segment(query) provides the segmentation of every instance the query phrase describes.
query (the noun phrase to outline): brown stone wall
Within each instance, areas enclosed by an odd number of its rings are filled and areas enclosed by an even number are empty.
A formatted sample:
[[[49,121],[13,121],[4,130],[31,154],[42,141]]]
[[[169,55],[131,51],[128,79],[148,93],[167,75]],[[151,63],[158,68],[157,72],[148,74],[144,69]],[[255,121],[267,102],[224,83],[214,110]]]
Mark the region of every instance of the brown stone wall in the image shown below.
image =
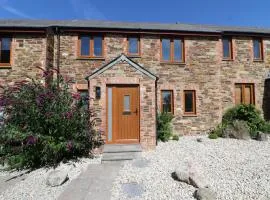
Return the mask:
[[[27,76],[32,77],[36,77],[41,75],[41,70],[35,67],[40,67],[45,68],[46,62],[46,39],[45,35],[28,35],[14,34],[12,40],[11,62],[11,66],[3,67],[0,68],[0,85],[11,84],[16,81],[25,80]]]
[[[174,93],[174,113],[175,117],[173,121],[175,134],[192,134],[203,133],[216,125],[220,122],[223,112],[229,107],[234,105],[234,83],[246,82],[255,83],[256,106],[260,109],[262,109],[264,90],[264,81],[269,65],[270,55],[270,45],[268,40],[264,39],[264,62],[253,62],[252,57],[252,38],[244,37],[233,37],[233,49],[234,61],[222,61],[222,45],[221,38],[215,37],[185,37],[185,64],[166,64],[160,62],[160,37],[151,35],[141,35],[141,57],[132,59],[154,74],[159,77],[157,93],[157,103],[159,111],[160,109],[160,90],[165,89],[171,89]],[[104,39],[105,43],[105,51],[104,60],[83,60],[77,59],[77,34],[61,36],[61,69],[64,74],[71,76],[79,83],[85,82],[84,77],[93,71],[122,53],[127,54],[127,44],[126,35],[106,34]],[[193,116],[185,116],[183,112],[183,90],[196,90],[196,106],[197,114]]]

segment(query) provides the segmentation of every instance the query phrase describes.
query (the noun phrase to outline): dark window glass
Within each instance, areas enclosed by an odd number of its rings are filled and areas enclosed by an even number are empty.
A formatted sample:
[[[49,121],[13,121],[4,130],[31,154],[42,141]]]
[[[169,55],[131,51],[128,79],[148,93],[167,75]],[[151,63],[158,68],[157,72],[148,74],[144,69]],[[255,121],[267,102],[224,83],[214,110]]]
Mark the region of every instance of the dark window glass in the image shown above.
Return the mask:
[[[262,59],[261,48],[261,41],[258,39],[254,39],[253,41],[253,45],[254,59]]]
[[[227,38],[223,38],[222,43],[223,41],[223,58],[229,59],[230,57],[231,59],[231,49],[229,48],[231,48],[230,44],[231,46],[230,42],[231,44],[231,40]]]
[[[183,61],[182,60],[182,40],[174,40],[174,61],[179,62]]]
[[[187,113],[195,114],[196,111],[195,106],[195,91],[184,91],[184,99],[185,97],[184,102],[185,102],[184,107],[184,112]]]
[[[94,37],[94,56],[102,56],[102,37]]]
[[[162,39],[162,59],[165,61],[169,61],[171,56],[170,49],[170,39]]]
[[[139,54],[139,47],[138,49],[139,43],[139,39],[137,38],[132,37],[128,39],[129,45],[129,53],[132,54]]]
[[[101,88],[100,87],[96,87],[96,99],[100,99],[101,97]]]
[[[172,91],[162,91],[162,111],[165,112],[172,112],[173,108],[172,107]]]
[[[10,55],[11,51],[10,53],[11,38],[2,38],[1,41],[1,63],[10,63]]]
[[[83,36],[79,39],[81,39],[81,55],[84,56],[89,56],[90,54],[90,37],[84,36]]]
[[[89,93],[88,95],[88,90],[81,90],[79,91],[81,98],[81,100],[80,100],[83,106],[83,108],[87,110],[89,105],[89,95],[88,97]]]

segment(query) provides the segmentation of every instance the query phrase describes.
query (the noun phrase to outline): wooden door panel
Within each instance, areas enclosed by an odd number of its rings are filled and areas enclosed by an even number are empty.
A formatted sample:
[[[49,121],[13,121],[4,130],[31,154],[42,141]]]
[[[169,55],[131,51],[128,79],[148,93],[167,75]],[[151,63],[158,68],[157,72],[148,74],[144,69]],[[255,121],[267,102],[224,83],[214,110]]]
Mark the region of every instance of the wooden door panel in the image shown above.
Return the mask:
[[[138,86],[114,86],[113,89],[113,136],[112,143],[139,143],[139,90]]]

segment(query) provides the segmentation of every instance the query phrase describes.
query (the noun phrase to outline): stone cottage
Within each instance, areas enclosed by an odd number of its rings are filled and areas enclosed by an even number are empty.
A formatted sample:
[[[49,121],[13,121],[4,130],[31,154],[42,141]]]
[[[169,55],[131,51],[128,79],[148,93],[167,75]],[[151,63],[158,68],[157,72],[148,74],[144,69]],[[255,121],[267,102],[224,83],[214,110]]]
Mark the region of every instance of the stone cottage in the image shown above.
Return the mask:
[[[268,120],[269,106],[269,95],[265,88],[270,88],[267,82],[270,64],[270,29],[178,24],[124,23],[101,21],[87,21],[73,20],[69,21],[25,20],[0,20],[0,84],[4,85],[25,79],[25,75],[35,77],[42,72],[36,67],[49,68],[54,67],[60,71],[62,75],[72,78],[75,82],[71,87],[82,95],[90,94],[89,106],[97,111],[98,127],[104,132],[104,139],[106,143],[140,143],[144,149],[154,149],[156,144],[156,116],[158,112],[167,111],[174,115],[173,125],[175,134],[196,134],[203,133],[218,124],[221,120],[222,114],[227,108],[240,103],[253,104],[259,109],[263,111]]]

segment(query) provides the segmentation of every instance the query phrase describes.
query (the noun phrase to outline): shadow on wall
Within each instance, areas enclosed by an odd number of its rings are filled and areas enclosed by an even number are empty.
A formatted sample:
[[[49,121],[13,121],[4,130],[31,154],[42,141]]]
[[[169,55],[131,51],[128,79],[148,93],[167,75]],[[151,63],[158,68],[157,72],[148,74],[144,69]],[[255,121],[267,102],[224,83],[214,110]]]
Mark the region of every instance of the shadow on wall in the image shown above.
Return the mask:
[[[263,106],[262,106],[264,114],[264,119],[268,121],[270,121],[270,78],[266,79],[265,82],[264,92],[263,99]]]

